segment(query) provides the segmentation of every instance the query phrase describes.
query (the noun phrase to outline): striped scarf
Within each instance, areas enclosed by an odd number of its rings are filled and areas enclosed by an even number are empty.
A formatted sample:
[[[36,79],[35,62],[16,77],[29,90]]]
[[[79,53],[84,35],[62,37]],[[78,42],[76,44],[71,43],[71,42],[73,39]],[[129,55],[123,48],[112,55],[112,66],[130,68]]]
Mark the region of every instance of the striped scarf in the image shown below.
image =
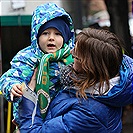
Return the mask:
[[[72,55],[70,53],[70,49],[67,44],[64,44],[64,47],[54,53],[45,54],[42,58],[38,67],[37,79],[36,90],[38,96],[39,102],[41,113],[43,119],[45,118],[47,109],[51,100],[49,92],[49,87],[51,86],[49,76],[49,65],[50,61],[53,61],[58,62],[63,61],[65,65],[67,65],[73,62]]]

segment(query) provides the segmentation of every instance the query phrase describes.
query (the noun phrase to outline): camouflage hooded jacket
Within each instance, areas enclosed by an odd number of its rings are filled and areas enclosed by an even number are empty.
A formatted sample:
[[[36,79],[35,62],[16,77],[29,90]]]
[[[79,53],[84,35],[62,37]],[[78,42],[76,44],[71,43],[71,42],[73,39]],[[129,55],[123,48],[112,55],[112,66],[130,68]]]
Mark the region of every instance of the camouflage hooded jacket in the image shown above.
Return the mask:
[[[13,85],[18,83],[19,84],[23,82],[28,83],[29,83],[30,80],[33,74],[34,69],[35,69],[40,61],[41,58],[44,54],[40,49],[37,42],[37,37],[38,31],[41,25],[54,18],[63,16],[65,18],[69,25],[72,35],[69,41],[68,42],[68,46],[71,48],[73,48],[74,44],[74,34],[73,23],[71,18],[69,14],[62,8],[53,3],[48,3],[38,6],[36,9],[33,13],[31,25],[31,45],[18,52],[11,62],[11,68],[0,77],[0,89],[2,92],[5,98],[9,101],[11,100],[10,97],[10,92]]]

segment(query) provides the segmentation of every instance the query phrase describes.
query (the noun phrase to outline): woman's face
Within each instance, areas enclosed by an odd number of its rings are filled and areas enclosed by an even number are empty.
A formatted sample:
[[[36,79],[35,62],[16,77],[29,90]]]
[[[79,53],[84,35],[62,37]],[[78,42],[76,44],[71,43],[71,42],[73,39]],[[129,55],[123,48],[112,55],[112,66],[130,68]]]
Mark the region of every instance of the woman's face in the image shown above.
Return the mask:
[[[82,68],[81,60],[79,56],[80,55],[76,55],[76,52],[75,52],[77,48],[75,44],[75,47],[71,52],[74,59],[73,69],[78,73],[83,73],[84,72]]]
[[[60,49],[63,45],[63,36],[62,38],[61,34],[57,29],[53,28],[49,28],[44,31],[43,32],[39,38],[39,45],[42,51],[45,52],[49,53],[53,53]]]

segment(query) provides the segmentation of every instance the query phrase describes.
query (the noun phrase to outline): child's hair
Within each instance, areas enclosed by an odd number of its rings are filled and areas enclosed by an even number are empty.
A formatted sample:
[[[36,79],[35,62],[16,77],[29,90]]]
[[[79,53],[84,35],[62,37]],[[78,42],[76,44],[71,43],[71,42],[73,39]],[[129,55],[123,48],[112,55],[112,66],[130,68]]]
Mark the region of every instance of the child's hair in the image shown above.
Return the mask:
[[[89,28],[86,28],[77,35],[76,40],[75,55],[80,59],[81,65],[83,69],[86,72],[83,74],[78,74],[78,77],[81,77],[77,80],[74,80],[75,85],[79,87],[79,89],[78,93],[81,97],[86,98],[85,89],[89,89],[89,87],[94,86],[99,82],[99,94],[101,95],[109,90],[109,80],[119,74],[120,65],[121,65],[123,57],[122,48],[122,43],[115,34],[112,33],[106,30],[101,30]],[[104,82],[105,82],[107,86],[105,91],[103,93],[103,88]]]

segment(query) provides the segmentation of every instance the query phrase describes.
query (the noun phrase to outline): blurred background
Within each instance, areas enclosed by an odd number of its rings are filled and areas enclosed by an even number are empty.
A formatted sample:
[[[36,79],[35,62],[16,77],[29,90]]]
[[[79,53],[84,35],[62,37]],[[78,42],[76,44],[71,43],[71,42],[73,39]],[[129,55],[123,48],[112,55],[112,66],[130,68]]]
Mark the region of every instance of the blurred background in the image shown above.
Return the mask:
[[[10,68],[10,62],[13,57],[17,52],[30,44],[31,21],[31,17],[33,12],[38,5],[43,4],[49,2],[55,2],[58,6],[62,7],[69,12],[73,19],[75,30],[75,34],[78,34],[83,28],[88,27],[92,27],[100,29],[100,28],[109,30],[113,32],[121,38],[122,38],[125,43],[124,48],[126,54],[133,58],[133,4],[133,0],[1,0],[0,3],[0,60],[0,75],[6,71]],[[15,128],[11,121],[12,119],[12,104],[7,102],[0,93],[0,133],[12,133]],[[133,130],[133,105],[128,105],[130,106],[123,107],[123,114],[122,118],[123,122],[123,129],[122,133],[131,133]]]

